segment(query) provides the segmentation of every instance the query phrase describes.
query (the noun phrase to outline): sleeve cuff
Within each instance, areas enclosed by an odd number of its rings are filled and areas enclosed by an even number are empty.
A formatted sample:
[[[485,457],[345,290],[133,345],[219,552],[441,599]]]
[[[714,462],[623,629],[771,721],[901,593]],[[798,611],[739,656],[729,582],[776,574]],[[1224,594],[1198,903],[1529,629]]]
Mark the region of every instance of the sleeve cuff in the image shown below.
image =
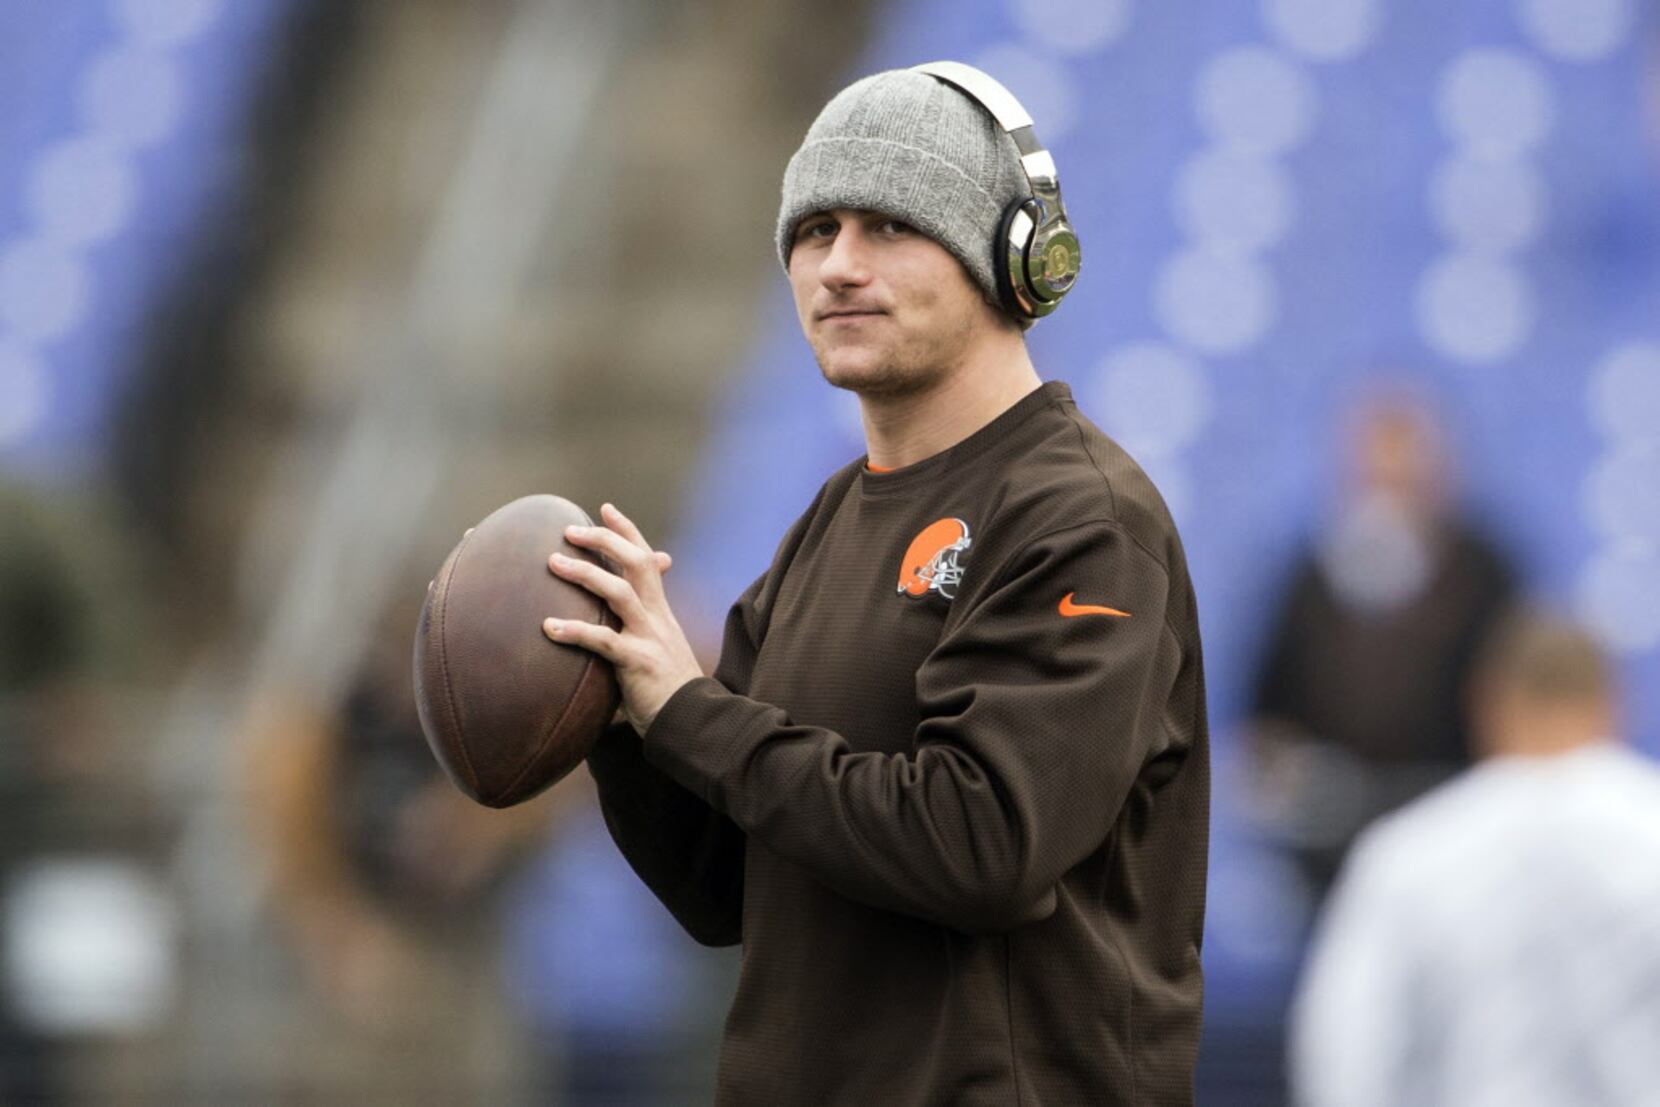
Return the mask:
[[[710,676],[687,681],[667,700],[643,735],[644,758],[713,806],[724,811],[719,784],[743,758],[743,753],[751,744],[750,735],[758,728],[787,724],[781,711],[732,692]]]

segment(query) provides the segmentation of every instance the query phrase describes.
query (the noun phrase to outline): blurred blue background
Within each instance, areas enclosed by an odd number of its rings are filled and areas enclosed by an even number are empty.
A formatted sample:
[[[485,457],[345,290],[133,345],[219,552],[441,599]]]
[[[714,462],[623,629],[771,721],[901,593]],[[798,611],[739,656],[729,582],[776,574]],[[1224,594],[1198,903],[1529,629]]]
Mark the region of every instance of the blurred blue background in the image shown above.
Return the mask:
[[[198,232],[225,217],[226,196],[241,169],[238,136],[277,29],[280,3],[129,3],[7,4],[0,44],[0,173],[5,201],[0,210],[0,282],[4,303],[0,348],[0,434],[8,469],[47,482],[87,478],[105,461],[112,412],[133,369],[144,320],[157,309],[160,292],[181,276],[180,258]]]
[[[1162,4],[1141,0],[872,0],[825,13],[797,3],[477,4],[188,0],[0,4],[0,478],[11,506],[0,551],[17,595],[62,595],[47,615],[15,615],[5,718],[17,735],[87,734],[79,760],[11,756],[7,789],[42,813],[4,868],[13,889],[90,857],[121,861],[42,916],[12,913],[14,934],[51,930],[94,901],[151,921],[136,940],[88,932],[130,1004],[53,1023],[22,1002],[14,1065],[72,1098],[146,1087],[169,1099],[362,1095],[372,1059],[417,1057],[462,1036],[459,1011],[491,1011],[520,1045],[472,1051],[457,1094],[500,1096],[562,1086],[587,989],[606,990],[605,953],[573,940],[550,903],[589,903],[619,941],[652,945],[624,974],[672,960],[673,995],[636,1017],[672,1047],[662,1102],[699,1101],[733,963],[662,929],[651,900],[603,890],[632,877],[594,842],[587,781],[564,783],[509,831],[428,796],[411,816],[389,799],[386,835],[411,833],[415,893],[369,891],[329,796],[342,772],[327,738],[387,640],[398,669],[424,582],[461,527],[527,490],[623,504],[678,560],[670,582],[690,633],[712,651],[722,615],[829,473],[864,451],[855,400],[823,384],[800,333],[769,241],[782,165],[820,104],[856,75],[945,56],[981,65],[1020,96],[1055,157],[1085,258],[1079,289],[1029,340],[1041,376],[1070,381],[1081,408],[1141,460],[1168,499],[1188,549],[1203,622],[1216,762],[1203,1101],[1269,1102],[1280,1095],[1277,1029],[1314,904],[1246,817],[1240,733],[1288,564],[1340,498],[1348,411],[1379,382],[1409,385],[1441,415],[1463,510],[1513,556],[1524,590],[1583,618],[1620,658],[1635,744],[1660,754],[1660,61],[1654,13],[1636,0],[1303,0]],[[390,1038],[375,1021],[414,994],[447,997],[455,1017]],[[432,841],[475,840],[476,879],[435,891],[420,881],[459,863]],[[27,660],[45,618],[78,643],[54,669]],[[12,939],[13,992],[69,985],[30,970]],[[105,834],[76,831],[87,807],[104,808]],[[319,1030],[312,1003],[347,1029]]]

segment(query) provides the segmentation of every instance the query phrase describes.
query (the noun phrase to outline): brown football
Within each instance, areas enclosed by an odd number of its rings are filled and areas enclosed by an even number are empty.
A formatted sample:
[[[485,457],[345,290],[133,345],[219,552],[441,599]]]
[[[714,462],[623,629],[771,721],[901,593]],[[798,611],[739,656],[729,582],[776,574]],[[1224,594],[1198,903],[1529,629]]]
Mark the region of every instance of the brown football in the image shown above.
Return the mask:
[[[494,511],[465,536],[445,560],[428,591],[417,629],[414,656],[414,688],[421,724],[437,760],[458,788],[479,803],[499,808],[525,801],[555,783],[585,758],[621,700],[611,663],[588,650],[550,641],[540,627],[547,616],[620,626],[607,604],[592,593],[551,573],[547,561],[554,551],[604,564],[599,556],[564,540],[567,524],[592,525],[582,509],[564,498],[545,494],[522,497]]]

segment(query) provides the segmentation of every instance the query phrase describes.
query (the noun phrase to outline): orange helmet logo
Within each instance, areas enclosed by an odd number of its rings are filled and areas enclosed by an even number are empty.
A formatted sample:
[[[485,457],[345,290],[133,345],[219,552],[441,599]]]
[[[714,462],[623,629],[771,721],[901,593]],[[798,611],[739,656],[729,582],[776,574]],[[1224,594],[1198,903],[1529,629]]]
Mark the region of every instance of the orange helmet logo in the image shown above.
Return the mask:
[[[971,544],[968,525],[959,518],[943,518],[928,525],[912,540],[903,558],[898,579],[898,592],[918,598],[935,591],[948,600],[953,598],[962,576],[961,555]]]

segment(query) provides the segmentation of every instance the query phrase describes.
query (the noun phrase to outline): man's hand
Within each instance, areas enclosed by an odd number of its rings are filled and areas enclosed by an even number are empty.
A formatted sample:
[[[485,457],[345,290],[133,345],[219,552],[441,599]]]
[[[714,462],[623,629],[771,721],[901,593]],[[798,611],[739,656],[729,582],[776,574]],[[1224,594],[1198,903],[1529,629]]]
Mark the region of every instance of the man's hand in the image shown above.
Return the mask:
[[[543,630],[552,641],[583,647],[609,660],[615,668],[623,696],[623,710],[630,724],[643,735],[669,697],[687,682],[704,674],[671,610],[662,585],[662,575],[669,563],[668,554],[652,551],[636,526],[609,502],[600,509],[604,526],[568,526],[564,537],[572,544],[602,553],[621,570],[621,577],[589,562],[553,554],[548,564],[555,575],[584,587],[607,603],[623,624],[621,630],[575,620],[544,619]]]

